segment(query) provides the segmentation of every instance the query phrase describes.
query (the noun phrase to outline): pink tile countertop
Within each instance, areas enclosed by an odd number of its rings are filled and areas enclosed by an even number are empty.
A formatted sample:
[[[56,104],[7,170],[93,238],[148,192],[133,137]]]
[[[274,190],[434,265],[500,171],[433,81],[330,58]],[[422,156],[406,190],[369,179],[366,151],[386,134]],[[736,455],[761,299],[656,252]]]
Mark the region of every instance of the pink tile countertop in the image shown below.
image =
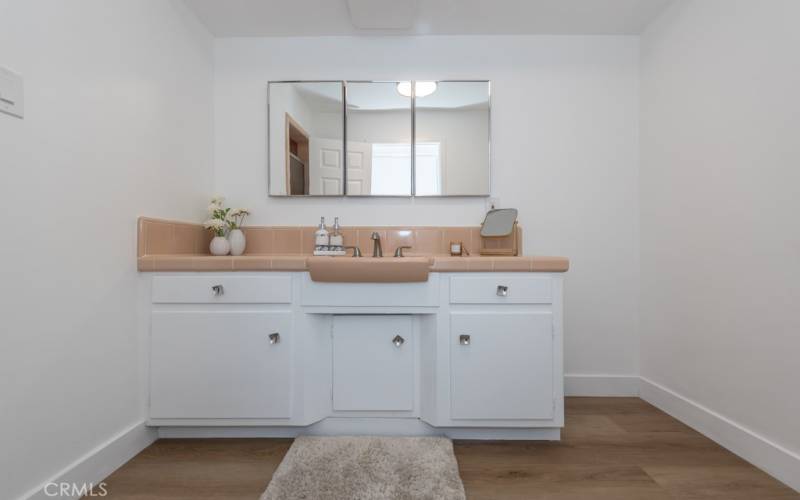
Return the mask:
[[[170,271],[308,271],[307,259],[312,256],[314,227],[248,227],[244,229],[248,240],[247,252],[241,256],[213,256],[206,253],[211,236],[198,224],[141,217],[138,222],[138,269],[143,272]],[[346,244],[357,244],[368,260],[370,240],[368,235],[378,230],[384,243],[384,255],[391,256],[398,245],[409,245],[413,247],[406,255],[429,257],[431,272],[566,272],[569,268],[569,261],[566,257],[548,256],[472,256],[454,257],[445,253],[450,241],[462,241],[466,248],[476,253],[479,246],[479,227],[353,227],[342,229]],[[351,257],[328,257],[338,259]]]

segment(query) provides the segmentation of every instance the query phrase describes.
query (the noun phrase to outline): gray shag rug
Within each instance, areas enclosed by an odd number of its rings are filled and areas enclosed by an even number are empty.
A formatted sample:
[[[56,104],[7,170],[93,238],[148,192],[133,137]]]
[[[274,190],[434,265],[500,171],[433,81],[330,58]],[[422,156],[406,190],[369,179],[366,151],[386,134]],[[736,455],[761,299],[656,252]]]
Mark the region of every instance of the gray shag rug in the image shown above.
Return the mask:
[[[274,474],[261,500],[385,500],[427,499],[436,500],[465,500],[465,494],[451,440],[446,438],[432,437],[297,437]]]

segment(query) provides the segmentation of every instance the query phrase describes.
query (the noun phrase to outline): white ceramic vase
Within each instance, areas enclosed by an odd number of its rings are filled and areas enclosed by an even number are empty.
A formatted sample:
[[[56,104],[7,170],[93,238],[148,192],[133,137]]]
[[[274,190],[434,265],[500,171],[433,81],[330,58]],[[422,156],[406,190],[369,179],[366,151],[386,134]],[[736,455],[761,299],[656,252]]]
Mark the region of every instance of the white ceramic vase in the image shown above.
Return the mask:
[[[223,236],[215,236],[212,240],[209,247],[211,255],[219,256],[223,256],[228,254],[231,250],[231,246],[228,240]]]
[[[246,246],[246,239],[244,234],[241,229],[234,229],[230,231],[228,236],[228,240],[230,244],[231,255],[235,256],[239,256],[243,254],[245,250]]]

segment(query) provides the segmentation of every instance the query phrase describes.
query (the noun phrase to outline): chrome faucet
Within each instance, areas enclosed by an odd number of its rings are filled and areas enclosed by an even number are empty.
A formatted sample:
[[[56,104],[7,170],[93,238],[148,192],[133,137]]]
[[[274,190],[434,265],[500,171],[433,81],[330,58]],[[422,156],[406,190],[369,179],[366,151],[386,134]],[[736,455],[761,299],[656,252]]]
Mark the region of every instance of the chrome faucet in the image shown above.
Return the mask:
[[[371,240],[373,240],[373,257],[383,257],[382,249],[380,239],[380,234],[377,232],[373,232],[371,236]]]

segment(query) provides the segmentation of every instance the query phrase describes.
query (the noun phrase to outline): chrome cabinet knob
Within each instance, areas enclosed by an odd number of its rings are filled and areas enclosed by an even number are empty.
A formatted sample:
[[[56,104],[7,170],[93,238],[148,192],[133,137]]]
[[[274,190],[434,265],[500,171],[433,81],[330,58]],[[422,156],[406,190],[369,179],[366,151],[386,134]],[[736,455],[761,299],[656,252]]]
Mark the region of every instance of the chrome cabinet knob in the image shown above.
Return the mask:
[[[221,285],[215,285],[211,287],[212,289],[212,294],[215,296],[220,296],[224,295],[224,289],[223,285],[219,284]]]
[[[392,340],[393,344],[397,347],[401,347],[405,341],[403,337],[399,335],[396,335]]]
[[[496,292],[497,296],[504,297],[508,296],[508,292],[509,290],[508,286],[500,285],[497,286],[497,290]]]
[[[460,335],[459,338],[459,343],[462,345],[466,345],[464,346],[470,345],[471,341],[471,336],[469,335]]]
[[[272,344],[276,344],[280,342],[280,334],[277,332],[269,334],[269,343]]]

